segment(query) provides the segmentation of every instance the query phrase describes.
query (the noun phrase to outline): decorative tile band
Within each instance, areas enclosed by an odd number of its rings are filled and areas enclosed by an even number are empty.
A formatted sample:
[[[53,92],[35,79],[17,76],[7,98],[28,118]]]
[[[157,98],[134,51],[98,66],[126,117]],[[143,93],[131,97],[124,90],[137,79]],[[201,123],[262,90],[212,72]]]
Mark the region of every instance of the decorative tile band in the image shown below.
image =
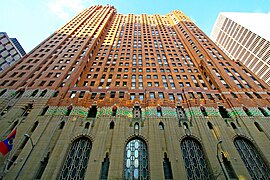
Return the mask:
[[[66,115],[68,111],[67,107],[65,106],[50,106],[47,112],[46,111],[46,115]],[[200,108],[201,107],[192,107],[188,108],[185,108],[184,110],[187,118],[190,119],[196,117],[202,117],[204,116]],[[88,111],[90,109],[80,106],[74,106],[70,114],[71,115],[76,116],[87,117]],[[241,116],[247,116],[247,115],[243,109],[244,108],[238,107],[236,107],[232,109],[227,109],[228,114],[231,118],[235,118]],[[142,108],[142,118],[156,117],[158,116],[156,107],[149,107],[145,108]],[[124,107],[118,107],[117,110],[117,115],[115,116],[121,117],[132,118],[132,108]],[[169,107],[161,107],[162,111],[162,117],[167,118],[171,117],[176,118],[177,118],[177,116],[176,109]],[[105,107],[97,108],[97,112],[96,117],[112,116],[112,107],[108,106]],[[221,117],[221,116],[218,109],[213,107],[205,107],[206,113],[207,111],[207,116],[212,117]],[[252,115],[252,116],[256,116],[265,117],[262,113],[258,108],[254,107],[249,107],[249,110]],[[267,112],[266,113],[270,114],[270,111],[266,108],[263,109]]]

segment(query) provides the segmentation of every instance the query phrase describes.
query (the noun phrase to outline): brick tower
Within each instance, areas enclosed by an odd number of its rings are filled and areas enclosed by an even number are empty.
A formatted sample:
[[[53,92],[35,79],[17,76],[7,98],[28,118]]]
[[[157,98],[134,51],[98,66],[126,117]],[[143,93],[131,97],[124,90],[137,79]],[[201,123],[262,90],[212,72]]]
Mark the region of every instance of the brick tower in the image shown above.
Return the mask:
[[[96,5],[85,10],[45,40],[13,66],[0,74],[0,102],[1,140],[3,140],[17,127],[17,132],[12,151],[6,156],[0,158],[3,176],[8,179],[209,179],[266,178],[270,176],[269,165],[270,155],[269,96],[270,87],[251,72],[241,63],[229,59],[185,14],[177,10],[165,15],[150,15],[118,14],[113,6],[104,6]]]

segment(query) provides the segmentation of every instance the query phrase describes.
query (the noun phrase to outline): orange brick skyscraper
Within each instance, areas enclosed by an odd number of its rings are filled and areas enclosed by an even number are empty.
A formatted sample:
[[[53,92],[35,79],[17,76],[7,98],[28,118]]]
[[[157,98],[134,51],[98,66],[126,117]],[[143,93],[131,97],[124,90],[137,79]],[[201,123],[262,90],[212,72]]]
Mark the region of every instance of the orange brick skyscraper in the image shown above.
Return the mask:
[[[259,178],[266,178],[270,176],[269,165],[270,156],[269,95],[270,88],[239,62],[231,61],[182,11],[174,11],[166,15],[129,15],[118,14],[113,6],[96,6],[86,9],[49,37],[13,66],[0,75],[1,140],[5,139],[13,129],[18,128],[12,151],[6,156],[1,158],[2,176],[8,179],[149,179],[190,179]]]

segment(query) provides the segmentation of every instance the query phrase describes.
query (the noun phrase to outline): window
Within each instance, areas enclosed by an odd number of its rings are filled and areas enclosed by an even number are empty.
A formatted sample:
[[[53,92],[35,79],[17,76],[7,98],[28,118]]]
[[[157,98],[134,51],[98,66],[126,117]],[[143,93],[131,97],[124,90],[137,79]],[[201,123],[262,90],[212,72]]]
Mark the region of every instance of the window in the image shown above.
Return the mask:
[[[113,90],[110,94],[110,98],[115,98],[115,92]]]
[[[119,98],[124,98],[124,92],[119,92]]]
[[[83,98],[85,93],[85,91],[81,91],[79,95],[79,98]]]
[[[74,98],[76,95],[76,91],[72,91],[70,95],[70,98]]]
[[[237,137],[234,141],[234,144],[244,163],[252,179],[268,179],[270,176],[270,171],[263,159],[256,148],[251,141],[241,137]]]
[[[100,179],[101,180],[107,180],[108,179],[109,165],[110,163],[109,158],[107,153],[106,156],[107,157],[105,157],[103,162],[102,163],[101,171],[100,176],[101,174]]]
[[[154,92],[150,92],[149,96],[150,94],[150,98],[155,98],[155,93]]]
[[[91,141],[87,138],[85,136],[74,141],[71,146],[69,150],[66,158],[60,173],[59,178],[60,180],[71,179],[84,179],[85,174],[87,167],[91,149]]]
[[[130,100],[134,100],[135,99],[135,95],[136,94],[132,93],[130,95]]]
[[[97,94],[98,93],[92,93],[91,95],[91,99],[95,99],[95,98]]]
[[[164,130],[164,126],[163,122],[160,122],[159,124],[159,128],[160,130]]]
[[[173,176],[171,166],[171,162],[170,162],[168,157],[167,159],[167,155],[165,152],[164,155],[163,163],[164,177],[165,175],[165,180],[172,180],[173,178]]]
[[[104,99],[105,95],[105,93],[100,93],[100,97],[98,98],[103,99]]]
[[[124,179],[149,179],[148,170],[148,152],[146,143],[141,139],[140,138],[136,138],[131,140],[127,143],[127,144],[125,148],[125,153],[124,172]]]
[[[264,108],[258,107],[258,108],[262,114],[266,117],[270,116],[269,115]]]
[[[181,142],[181,148],[186,170],[188,177],[189,180],[198,179],[212,179],[212,177],[210,175],[209,169],[211,169],[207,166],[207,162],[201,146],[199,142],[195,139],[190,137],[186,138]],[[196,166],[193,165],[196,164]]]
[[[230,118],[230,117],[227,111],[223,106],[219,106],[219,108],[218,106],[219,112],[223,119],[224,118]]]
[[[158,94],[159,98],[163,99],[164,98],[164,94],[162,92],[158,92]]]
[[[139,95],[139,99],[142,100],[144,100],[144,94],[140,93]]]

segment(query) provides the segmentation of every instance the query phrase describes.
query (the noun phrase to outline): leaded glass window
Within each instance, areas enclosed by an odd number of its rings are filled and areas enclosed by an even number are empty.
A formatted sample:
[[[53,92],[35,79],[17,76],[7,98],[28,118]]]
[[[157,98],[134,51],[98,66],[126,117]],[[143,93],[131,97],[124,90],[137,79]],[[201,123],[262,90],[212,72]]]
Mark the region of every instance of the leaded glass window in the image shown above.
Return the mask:
[[[207,165],[206,159],[203,153],[201,146],[198,141],[192,138],[185,138],[181,143],[181,149],[183,154],[184,164],[185,162],[185,167],[188,177],[189,180],[198,179],[202,179],[206,180],[207,179],[211,179],[210,175],[209,168]]]
[[[149,179],[148,170],[148,155],[147,146],[145,142],[142,139],[136,138],[134,139],[133,139],[127,143],[125,151],[125,156],[124,175],[124,179],[129,180],[145,180]]]
[[[84,179],[85,173],[87,167],[91,149],[91,142],[88,138],[84,137],[78,139],[73,142],[66,158],[64,164],[60,173],[59,179],[62,180],[75,179],[77,180]]]
[[[268,179],[270,176],[270,171],[266,164],[262,158],[253,144],[248,140],[244,138],[238,137],[234,140],[234,142],[235,146],[239,153],[252,179]]]

